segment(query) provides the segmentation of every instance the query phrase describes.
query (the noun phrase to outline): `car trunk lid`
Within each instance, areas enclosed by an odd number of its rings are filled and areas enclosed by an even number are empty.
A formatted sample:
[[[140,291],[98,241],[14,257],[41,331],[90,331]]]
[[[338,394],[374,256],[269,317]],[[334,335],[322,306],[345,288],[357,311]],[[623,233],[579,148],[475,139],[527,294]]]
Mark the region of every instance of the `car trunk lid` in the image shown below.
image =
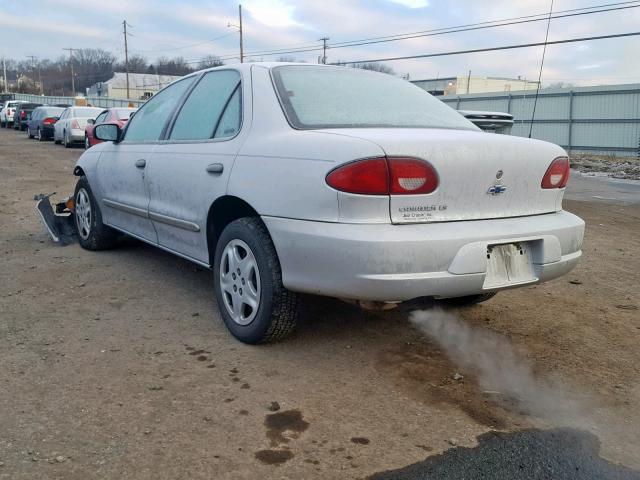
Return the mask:
[[[389,157],[410,157],[425,160],[435,168],[439,178],[438,188],[431,193],[420,195],[403,194],[389,196],[390,219],[394,223],[413,223],[469,220],[523,216],[553,212],[560,209],[563,189],[541,189],[541,181],[548,167],[555,158],[566,154],[560,147],[546,142],[515,137],[466,130],[373,128],[369,129],[335,129],[325,132],[362,138],[378,144]]]

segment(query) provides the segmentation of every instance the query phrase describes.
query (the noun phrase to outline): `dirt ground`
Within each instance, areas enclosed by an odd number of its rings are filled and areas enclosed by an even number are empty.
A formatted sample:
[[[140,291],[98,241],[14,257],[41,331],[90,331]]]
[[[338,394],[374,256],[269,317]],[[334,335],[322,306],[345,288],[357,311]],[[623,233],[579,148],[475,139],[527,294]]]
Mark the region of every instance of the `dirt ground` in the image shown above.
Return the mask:
[[[227,333],[216,310],[210,271],[133,240],[115,251],[96,253],[84,251],[76,244],[61,248],[50,241],[34,212],[33,194],[58,192],[58,198],[73,190],[72,166],[83,151],[28,140],[24,134],[0,128],[0,470],[0,479],[146,479],[365,478],[381,471],[400,468],[457,446],[475,446],[477,437],[489,431],[553,427],[548,420],[530,417],[492,403],[470,372],[460,370],[439,347],[422,336],[408,321],[410,306],[387,313],[369,313],[333,299],[304,297],[298,333],[283,343],[254,347],[240,344]],[[553,377],[589,396],[590,431],[599,438],[604,458],[636,469],[640,468],[640,263],[640,207],[566,200],[565,207],[588,222],[583,260],[571,274],[552,283],[504,292],[487,303],[454,312],[473,328],[500,333],[535,366],[536,375]],[[451,379],[456,372],[464,374],[464,382]]]

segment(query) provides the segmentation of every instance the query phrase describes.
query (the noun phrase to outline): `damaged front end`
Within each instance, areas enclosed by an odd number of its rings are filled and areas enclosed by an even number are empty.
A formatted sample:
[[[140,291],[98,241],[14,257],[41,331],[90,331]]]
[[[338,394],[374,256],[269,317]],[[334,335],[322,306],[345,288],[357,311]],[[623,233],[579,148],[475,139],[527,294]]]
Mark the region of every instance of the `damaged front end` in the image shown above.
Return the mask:
[[[73,196],[68,196],[61,201],[55,204],[55,208],[51,206],[50,198],[56,192],[49,194],[39,194],[33,197],[37,202],[36,209],[46,229],[54,241],[64,246],[74,242],[76,239],[76,230],[74,222],[74,201]]]

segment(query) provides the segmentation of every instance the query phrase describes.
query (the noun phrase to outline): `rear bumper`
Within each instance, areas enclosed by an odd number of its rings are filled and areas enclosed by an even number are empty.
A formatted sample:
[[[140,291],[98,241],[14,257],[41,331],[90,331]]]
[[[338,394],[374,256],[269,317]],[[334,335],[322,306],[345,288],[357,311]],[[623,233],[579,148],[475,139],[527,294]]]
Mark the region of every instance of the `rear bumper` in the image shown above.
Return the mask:
[[[54,127],[52,126],[43,125],[41,128],[41,133],[43,138],[53,138],[54,132]]]
[[[82,129],[71,129],[69,132],[69,140],[72,142],[84,142],[85,138],[85,131]]]
[[[515,218],[423,224],[392,225],[388,224],[350,224],[315,222],[271,217],[262,217],[273,239],[282,267],[283,283],[289,290],[346,298],[383,301],[403,301],[423,296],[450,297],[469,295],[547,281],[565,274],[575,267],[580,257],[584,231],[584,222],[573,214],[563,211],[555,213]],[[527,242],[531,249],[534,278],[522,284],[496,288],[484,288],[487,271],[487,245],[513,242]]]

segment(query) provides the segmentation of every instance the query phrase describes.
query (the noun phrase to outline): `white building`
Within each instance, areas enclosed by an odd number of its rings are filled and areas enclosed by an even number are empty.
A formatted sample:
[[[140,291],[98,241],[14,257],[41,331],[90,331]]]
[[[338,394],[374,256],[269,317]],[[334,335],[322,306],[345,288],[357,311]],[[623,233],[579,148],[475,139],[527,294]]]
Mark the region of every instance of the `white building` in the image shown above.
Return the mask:
[[[142,100],[149,98],[164,87],[181,77],[179,76],[148,74],[129,73],[129,99]],[[127,99],[127,76],[125,72],[115,72],[112,78],[104,82],[97,83],[88,88],[86,94],[90,97],[103,97]]]
[[[538,87],[538,82],[520,78],[507,78],[460,75],[456,77],[449,77],[433,79],[417,80],[411,80],[411,82],[435,95],[445,95],[486,93],[491,92],[502,92],[528,90],[536,90]]]

